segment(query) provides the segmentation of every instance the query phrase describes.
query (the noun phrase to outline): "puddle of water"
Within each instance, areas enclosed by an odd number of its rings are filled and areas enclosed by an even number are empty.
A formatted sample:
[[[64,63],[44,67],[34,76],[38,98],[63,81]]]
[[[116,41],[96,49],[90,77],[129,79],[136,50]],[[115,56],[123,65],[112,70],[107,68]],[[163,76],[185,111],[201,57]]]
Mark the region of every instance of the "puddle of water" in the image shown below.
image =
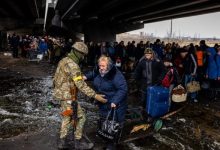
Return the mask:
[[[59,108],[54,108],[48,109],[47,105],[49,100],[52,99],[51,93],[52,81],[51,77],[47,77],[42,79],[36,79],[23,77],[19,75],[14,74],[14,76],[8,76],[6,79],[1,72],[0,79],[0,85],[4,87],[0,92],[0,122],[2,123],[0,127],[1,128],[0,137],[3,138],[7,138],[15,136],[24,133],[28,131],[35,131],[41,129],[46,126],[48,126],[48,123],[56,122],[60,122],[59,113]],[[11,73],[6,73],[9,74]]]

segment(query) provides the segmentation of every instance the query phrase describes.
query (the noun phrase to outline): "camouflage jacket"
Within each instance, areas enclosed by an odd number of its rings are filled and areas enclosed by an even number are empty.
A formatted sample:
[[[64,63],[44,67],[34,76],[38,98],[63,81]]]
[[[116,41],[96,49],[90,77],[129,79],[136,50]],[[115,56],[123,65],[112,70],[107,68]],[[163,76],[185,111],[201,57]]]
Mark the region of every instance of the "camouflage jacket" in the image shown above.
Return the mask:
[[[60,61],[56,70],[55,75],[53,80],[54,88],[53,95],[56,99],[63,100],[71,100],[72,96],[70,90],[72,88],[75,86],[82,92],[88,96],[89,97],[94,97],[96,93],[95,92],[95,91],[88,86],[87,85],[83,80],[81,71],[78,65],[73,60],[68,57],[65,57]]]

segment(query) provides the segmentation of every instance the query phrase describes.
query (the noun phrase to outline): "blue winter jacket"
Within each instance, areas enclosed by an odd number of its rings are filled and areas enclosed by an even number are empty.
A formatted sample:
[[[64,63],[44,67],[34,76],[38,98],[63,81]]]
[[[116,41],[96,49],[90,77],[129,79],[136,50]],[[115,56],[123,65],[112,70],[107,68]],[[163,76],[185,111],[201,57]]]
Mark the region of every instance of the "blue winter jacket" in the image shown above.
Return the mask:
[[[93,71],[86,74],[84,75],[86,76],[88,80],[93,80],[93,84],[95,89],[97,93],[105,95],[108,102],[104,104],[100,103],[98,103],[100,114],[104,117],[106,116],[108,112],[111,108],[111,103],[117,104],[115,105],[117,106],[116,109],[117,115],[116,117],[119,122],[123,122],[125,118],[125,116],[127,105],[126,98],[127,100],[127,94],[128,90],[126,81],[123,75],[116,67],[112,65],[110,71],[103,77],[100,76],[98,69],[96,69]]]
[[[216,51],[215,50],[213,47],[209,47],[207,50],[208,55],[209,53],[208,58],[208,65],[206,71],[206,75],[208,75],[208,78],[211,79],[217,79],[218,75],[218,64],[219,66],[220,64],[217,63],[219,62],[215,60]]]
[[[216,62],[217,68],[217,77],[220,77],[220,54],[216,54],[215,58],[214,58]]]
[[[48,46],[46,42],[40,42],[39,47],[38,45],[40,55],[41,54],[45,54],[46,51],[47,53],[48,47]]]

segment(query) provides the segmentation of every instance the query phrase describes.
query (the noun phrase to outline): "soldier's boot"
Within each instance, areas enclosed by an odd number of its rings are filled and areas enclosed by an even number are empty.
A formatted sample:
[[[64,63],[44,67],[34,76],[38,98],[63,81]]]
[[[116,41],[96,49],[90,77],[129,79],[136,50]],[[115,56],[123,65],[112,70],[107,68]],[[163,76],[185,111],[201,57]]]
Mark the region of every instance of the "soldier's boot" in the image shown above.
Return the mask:
[[[58,149],[60,150],[64,150],[68,149],[68,144],[67,146],[66,138],[61,138],[60,140],[59,138],[58,145]]]
[[[81,140],[83,139],[79,140],[76,139],[75,142],[75,149],[78,150],[88,150],[93,148],[94,146],[94,144],[92,143],[88,143]]]

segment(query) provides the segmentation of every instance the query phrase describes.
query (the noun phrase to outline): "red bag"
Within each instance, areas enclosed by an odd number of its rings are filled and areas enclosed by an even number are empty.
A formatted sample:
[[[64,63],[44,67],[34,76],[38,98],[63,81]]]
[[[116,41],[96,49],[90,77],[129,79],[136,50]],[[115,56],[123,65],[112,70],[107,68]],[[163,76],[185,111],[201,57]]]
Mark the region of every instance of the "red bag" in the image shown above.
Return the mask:
[[[174,69],[170,69],[166,74],[163,80],[162,81],[162,85],[165,87],[169,88],[169,86],[170,86],[172,82],[174,77],[173,70]]]

